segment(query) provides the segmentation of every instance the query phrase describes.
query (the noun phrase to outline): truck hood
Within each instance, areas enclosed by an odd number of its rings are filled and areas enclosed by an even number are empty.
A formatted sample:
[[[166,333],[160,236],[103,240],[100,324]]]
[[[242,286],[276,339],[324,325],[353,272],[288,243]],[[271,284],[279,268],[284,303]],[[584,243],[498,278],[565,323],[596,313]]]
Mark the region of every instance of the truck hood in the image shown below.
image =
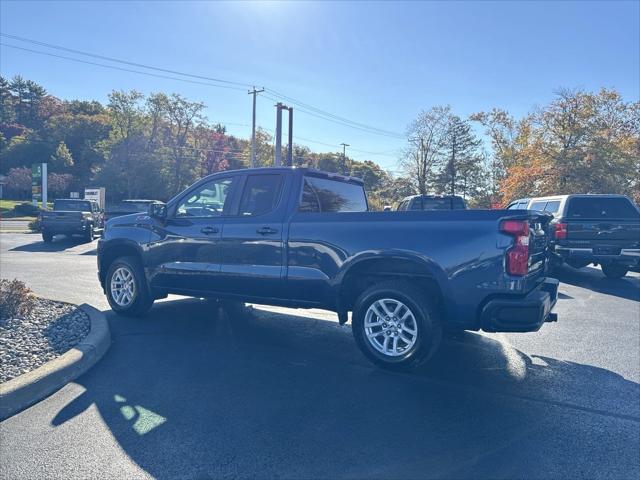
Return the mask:
[[[115,217],[109,219],[106,223],[107,226],[117,226],[132,225],[149,224],[153,223],[153,219],[146,213],[141,213],[139,212]]]

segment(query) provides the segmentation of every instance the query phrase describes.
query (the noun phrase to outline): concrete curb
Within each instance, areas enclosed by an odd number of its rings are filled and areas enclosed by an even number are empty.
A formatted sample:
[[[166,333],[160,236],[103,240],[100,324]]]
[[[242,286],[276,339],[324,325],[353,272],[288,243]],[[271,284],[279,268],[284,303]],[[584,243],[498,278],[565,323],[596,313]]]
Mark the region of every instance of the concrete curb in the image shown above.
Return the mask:
[[[78,306],[89,316],[91,325],[89,334],[79,343],[67,352],[32,371],[19,376],[0,385],[0,419],[3,420],[21,411],[48,396],[85,372],[101,359],[111,345],[111,338],[109,326],[104,314],[88,304]]]

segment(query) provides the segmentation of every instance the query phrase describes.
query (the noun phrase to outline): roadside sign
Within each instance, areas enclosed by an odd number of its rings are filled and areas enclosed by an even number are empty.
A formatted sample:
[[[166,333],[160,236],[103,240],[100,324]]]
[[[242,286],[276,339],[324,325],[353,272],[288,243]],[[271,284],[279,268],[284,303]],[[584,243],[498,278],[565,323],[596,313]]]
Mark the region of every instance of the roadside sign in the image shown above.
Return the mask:
[[[98,187],[94,188],[85,188],[84,195],[85,200],[93,200],[97,202],[100,208],[100,209],[104,209],[105,205],[105,187]]]
[[[70,192],[70,198],[73,199],[79,199],[80,197],[80,193],[78,192]]]
[[[34,205],[37,205],[37,202],[42,200],[42,192],[41,188],[42,176],[42,164],[32,164],[32,201]]]

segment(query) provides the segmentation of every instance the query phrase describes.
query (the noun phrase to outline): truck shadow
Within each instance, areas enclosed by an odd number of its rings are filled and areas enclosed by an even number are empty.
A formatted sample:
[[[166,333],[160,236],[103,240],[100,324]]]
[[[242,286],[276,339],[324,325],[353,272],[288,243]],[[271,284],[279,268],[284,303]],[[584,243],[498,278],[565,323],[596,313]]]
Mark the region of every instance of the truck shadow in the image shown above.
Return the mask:
[[[9,250],[11,251],[30,252],[52,252],[61,251],[84,244],[89,245],[81,236],[72,236],[72,237],[61,235],[56,235],[51,243],[46,243],[39,238],[35,242],[20,245]]]
[[[584,267],[580,269],[576,269],[566,266],[562,266],[555,271],[552,275],[563,283],[584,288],[600,293],[619,297],[640,302],[640,277],[636,274],[630,273],[626,276],[620,279],[610,279],[604,276],[601,270],[593,267]]]
[[[625,477],[639,465],[627,462],[638,448],[639,385],[608,370],[546,357],[529,356],[491,337],[467,332],[447,341],[430,364],[417,372],[398,374],[371,367],[355,349],[349,326],[340,327],[335,322],[245,308],[231,314],[211,303],[195,300],[179,300],[158,303],[147,320],[130,321],[109,314],[114,344],[103,360],[77,381],[86,390],[59,411],[50,422],[59,429],[94,404],[123,451],[148,473],[157,478],[279,477],[310,478],[540,477]],[[604,423],[606,428],[593,428],[593,423]]]

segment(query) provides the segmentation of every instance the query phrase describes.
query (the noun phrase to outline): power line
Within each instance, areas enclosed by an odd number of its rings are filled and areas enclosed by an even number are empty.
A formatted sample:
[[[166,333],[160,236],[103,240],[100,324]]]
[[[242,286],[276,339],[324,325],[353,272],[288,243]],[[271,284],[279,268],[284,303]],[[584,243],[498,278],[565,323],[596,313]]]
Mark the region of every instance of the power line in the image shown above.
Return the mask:
[[[29,43],[49,48],[108,61],[166,73],[204,80],[216,83],[209,83],[190,81],[194,83],[238,90],[244,90],[230,85],[252,87],[251,84],[183,72],[176,70],[168,69],[97,54],[18,36],[0,32],[1,36],[15,40]],[[265,89],[279,98],[269,98],[277,102],[281,98],[286,99],[304,113],[321,119],[366,132],[366,133],[400,139],[404,138],[401,134],[378,128],[348,119],[318,108],[272,89]],[[182,81],[187,81],[183,79],[161,75],[155,75],[137,70],[131,70],[95,62],[91,62],[55,54],[19,47],[14,45],[2,44],[9,47],[40,54],[113,69]],[[222,83],[227,85],[218,85]]]
[[[38,41],[0,32],[0,35],[11,39],[34,44],[54,49],[105,60],[112,62],[126,64],[132,66],[189,77],[221,83],[246,87],[251,87],[251,85],[245,83],[232,81],[216,78],[192,74],[177,71],[124,60],[69,48],[45,42]]]
[[[242,88],[225,85],[219,85],[192,80],[184,79],[167,75],[163,75],[120,67],[75,58],[27,48],[0,42],[1,46],[12,48],[38,54],[72,61],[85,64],[134,73],[160,78],[169,79],[190,83],[204,85],[218,88],[233,89],[231,90],[245,91]]]
[[[4,43],[0,41],[0,45],[7,47],[38,54],[95,66],[160,78],[175,80],[190,83],[235,90],[244,91],[244,89],[225,85],[220,85],[181,78],[167,75],[163,75],[99,63],[32,49]],[[298,110],[309,115],[356,129],[363,130],[368,133],[383,134],[373,132],[355,125],[347,124],[341,120],[336,120],[332,118],[327,118],[320,114],[308,111],[304,108],[298,106]],[[318,144],[337,149],[337,145],[302,137],[294,137],[295,139]],[[352,151],[372,155],[392,157],[395,156],[385,152],[373,152],[365,150],[352,149]],[[246,124],[227,122],[221,122],[227,125],[233,125],[245,127],[250,127]],[[158,69],[140,64],[135,64],[145,68],[152,68],[163,71],[163,69]],[[274,101],[278,100],[273,97],[264,95],[265,98]],[[97,55],[95,57],[105,58],[111,61],[117,60]],[[7,34],[0,33],[0,35],[8,37],[15,37]],[[344,118],[329,114],[339,119]],[[32,42],[47,45],[42,42],[36,42]],[[200,77],[194,75],[184,74],[195,77]],[[74,51],[71,48],[65,50]],[[133,64],[133,62],[123,62],[126,63]],[[182,75],[179,71],[175,73]],[[272,91],[270,88],[265,90]]]
[[[365,132],[371,134],[399,139],[405,138],[398,134],[377,132],[364,127],[361,127],[356,124],[347,123],[341,120],[325,116],[306,109],[297,105],[299,111],[311,116],[344,126]],[[263,97],[272,101],[279,102],[281,98],[265,95]]]
[[[344,117],[339,116],[323,110],[286,95],[278,92],[272,89],[267,88],[266,90],[277,97],[288,101],[293,104],[313,112],[321,116],[325,116],[333,119],[337,121],[342,122],[368,130],[372,132],[377,132],[378,134],[393,137],[404,138],[403,134],[382,129],[365,124],[353,121]]]

